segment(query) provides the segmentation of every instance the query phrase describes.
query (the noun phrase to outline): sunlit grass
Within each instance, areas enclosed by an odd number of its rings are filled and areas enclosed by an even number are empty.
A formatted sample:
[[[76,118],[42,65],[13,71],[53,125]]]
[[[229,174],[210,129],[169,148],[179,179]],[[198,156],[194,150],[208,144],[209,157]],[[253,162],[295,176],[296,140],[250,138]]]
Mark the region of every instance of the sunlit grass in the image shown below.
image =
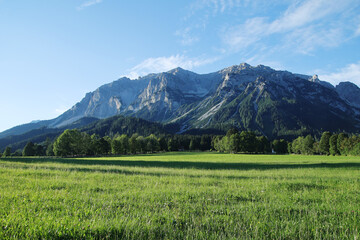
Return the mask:
[[[212,153],[168,153],[164,154],[142,155],[107,158],[51,159],[30,158],[4,159],[0,160],[0,238],[38,238],[53,239],[60,238],[87,239],[91,238],[170,239],[198,238],[205,239],[237,238],[254,239],[313,239],[350,239],[359,238],[360,214],[360,159],[353,157],[299,156],[246,155],[236,155]]]

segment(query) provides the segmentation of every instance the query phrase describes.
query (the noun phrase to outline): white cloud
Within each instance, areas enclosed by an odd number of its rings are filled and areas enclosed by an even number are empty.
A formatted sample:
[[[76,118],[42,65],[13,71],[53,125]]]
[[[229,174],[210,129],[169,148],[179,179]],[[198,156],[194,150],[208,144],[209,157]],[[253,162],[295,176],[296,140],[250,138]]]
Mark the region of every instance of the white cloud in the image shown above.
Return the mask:
[[[181,43],[184,45],[190,45],[200,40],[199,39],[199,38],[195,36],[193,36],[191,32],[191,28],[189,27],[186,28],[181,30],[177,30],[175,33],[175,35],[181,37]]]
[[[295,28],[300,27],[325,17],[326,16],[333,13],[340,12],[351,2],[347,0],[342,1],[340,5],[338,0],[308,0],[299,6],[293,5],[288,8],[284,14],[284,15],[270,24],[269,33],[275,33],[282,32],[291,30]]]
[[[309,54],[319,47],[335,47],[339,45],[344,40],[343,33],[343,29],[339,27],[329,28],[329,29],[318,26],[310,26],[305,28],[300,28],[293,31],[285,36],[283,45],[282,46],[288,49],[291,48],[296,52],[303,54]]]
[[[191,4],[189,8],[190,12],[189,17],[196,15],[199,10],[205,10],[203,9],[209,10],[214,15],[221,13],[219,14],[225,13],[223,12],[234,10],[234,7],[235,8],[248,5],[249,1],[250,0],[196,0]]]
[[[188,70],[192,70],[193,68],[201,66],[215,62],[218,58],[194,58],[192,59],[182,55],[172,55],[174,56],[167,57],[149,58],[145,60],[139,64],[129,70],[129,72],[126,76],[132,79],[134,79],[140,76],[143,76],[150,73],[155,73],[168,71],[177,67],[181,67]]]
[[[332,73],[319,75],[319,78],[322,80],[327,81],[333,84],[334,85],[336,85],[341,82],[348,81],[352,82],[360,86],[360,60],[359,62],[350,64],[343,68],[342,68],[336,72]]]
[[[360,23],[356,31],[355,32],[355,36],[360,36]]]
[[[103,0],[91,0],[87,1],[83,3],[78,7],[76,8],[79,10],[81,10],[88,7],[101,3]]]
[[[238,26],[234,28],[227,29],[222,33],[222,37],[225,43],[234,48],[238,50],[249,47],[249,46],[258,41],[265,35],[268,28],[268,24],[266,23],[264,18],[253,18],[248,20],[242,25]]]
[[[272,36],[281,37],[276,42],[274,47],[287,47],[293,49],[301,53],[307,54],[318,47],[333,47],[338,46],[341,42],[346,40],[342,35],[345,30],[343,21],[338,15],[352,4],[356,0],[345,0],[340,3],[336,0],[309,0],[299,4],[290,6],[283,15],[272,21],[269,21],[268,18],[260,17],[247,19],[244,23],[235,27],[231,27],[222,32],[222,41],[230,47],[230,51],[246,49],[252,45]]]
[[[176,31],[175,35],[179,37],[182,45],[191,45],[196,42],[198,42],[205,39],[200,38],[204,32],[209,31],[208,24],[218,24],[211,20],[211,19],[220,15],[227,14],[231,15],[233,19],[237,14],[239,8],[248,6],[250,2],[255,6],[254,2],[264,2],[261,0],[194,0],[188,7],[188,14],[182,19],[185,26]],[[218,26],[215,28],[218,29],[222,27]]]

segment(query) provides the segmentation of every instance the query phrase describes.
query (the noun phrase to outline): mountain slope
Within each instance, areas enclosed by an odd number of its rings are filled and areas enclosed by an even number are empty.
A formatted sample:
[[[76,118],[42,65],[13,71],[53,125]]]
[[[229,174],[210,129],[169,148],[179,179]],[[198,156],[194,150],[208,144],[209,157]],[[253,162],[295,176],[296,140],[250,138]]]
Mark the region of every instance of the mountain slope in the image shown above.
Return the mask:
[[[276,71],[264,66],[253,67],[246,65],[223,69],[224,79],[215,92],[204,100],[192,106],[190,110],[184,113],[182,118],[177,119],[173,122],[185,122],[191,127],[205,128],[209,127],[216,128],[225,124],[238,126],[240,129],[257,131],[271,138],[301,135],[308,133],[318,133],[324,130],[336,131],[343,130],[351,132],[359,130],[359,121],[353,108],[340,98],[335,89],[297,76],[288,72]]]
[[[13,127],[0,133],[0,139],[3,138],[14,135],[19,135],[27,132],[32,130],[48,126],[51,122],[50,120],[46,121],[38,121],[25,124]]]
[[[360,88],[358,87],[354,84],[350,82],[342,82],[338,85],[336,86],[336,90],[340,97],[346,101],[347,101],[348,104],[360,110]]]
[[[152,134],[169,134],[177,131],[176,125],[165,125],[131,117],[126,117],[119,115],[105,119],[89,118],[88,117],[80,119],[73,123],[59,128],[50,128],[44,127],[32,130],[23,134],[10,136],[0,139],[0,150],[3,150],[6,146],[10,146],[14,150],[21,149],[29,142],[37,143],[39,144],[44,142],[48,138],[53,141],[57,137],[66,129],[74,129],[76,128],[91,135],[96,134],[102,137],[105,136],[112,136],[116,134],[126,134],[130,136],[135,133],[145,136]]]
[[[48,138],[53,139],[59,135],[66,129],[71,129],[80,128],[84,126],[84,125],[88,125],[99,120],[99,119],[95,118],[85,117],[72,123],[61,128],[50,128],[45,126],[27,131],[25,133],[8,136],[0,138],[0,150],[4,149],[7,146],[12,146],[13,150],[22,149],[27,143],[27,142],[31,141],[35,143],[39,143],[43,142]]]
[[[163,124],[151,122],[142,119],[131,117],[127,117],[119,115],[108,118],[100,120],[92,123],[80,128],[81,131],[86,132],[91,135],[92,134],[96,134],[102,137],[105,136],[112,136],[116,134],[126,134],[129,136],[136,133],[143,136],[147,136],[151,134],[168,134],[172,132],[171,126],[164,126]]]
[[[82,100],[56,119],[27,126],[26,130],[40,126],[55,128],[60,128],[84,117],[107,118],[118,114],[140,118],[150,121],[164,123],[173,123],[180,126],[180,133],[192,129],[226,129],[230,126],[236,126],[241,129],[257,131],[271,138],[284,137],[290,137],[310,133],[318,133],[325,130],[336,131],[358,132],[360,127],[360,105],[359,94],[360,90],[356,85],[349,83],[341,83],[335,88],[329,83],[319,80],[317,75],[311,76],[296,74],[285,71],[278,71],[262,65],[253,66],[243,63],[209,74],[198,74],[179,68],[163,73],[148,75],[137,80],[123,78],[100,87],[93,92],[87,94]],[[21,132],[18,128],[14,133],[18,134]],[[7,136],[12,133],[8,130]]]

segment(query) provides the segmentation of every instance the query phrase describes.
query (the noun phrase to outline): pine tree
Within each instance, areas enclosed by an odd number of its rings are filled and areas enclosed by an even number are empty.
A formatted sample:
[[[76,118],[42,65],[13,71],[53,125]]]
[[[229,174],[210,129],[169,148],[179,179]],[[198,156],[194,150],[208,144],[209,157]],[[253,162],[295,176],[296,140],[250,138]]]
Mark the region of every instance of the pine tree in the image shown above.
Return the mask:
[[[3,154],[2,153],[2,157],[9,157],[11,154],[11,148],[10,147],[6,147]]]
[[[33,142],[28,142],[24,148],[22,154],[24,156],[34,156],[35,154],[35,147]]]
[[[171,137],[168,141],[167,146],[168,144],[168,151],[174,151],[178,150],[176,140],[172,138]]]
[[[160,137],[158,141],[159,143],[160,151],[167,151],[168,149],[167,142],[165,138],[166,137]]]

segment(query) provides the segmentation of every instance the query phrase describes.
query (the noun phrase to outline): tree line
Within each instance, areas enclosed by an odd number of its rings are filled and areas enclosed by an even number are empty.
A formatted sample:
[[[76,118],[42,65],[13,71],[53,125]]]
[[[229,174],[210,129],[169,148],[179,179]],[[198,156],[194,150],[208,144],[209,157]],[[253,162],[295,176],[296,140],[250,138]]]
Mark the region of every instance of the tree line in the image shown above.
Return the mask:
[[[186,151],[193,150],[204,151],[212,149],[211,148],[212,135],[195,136],[191,135],[162,135],[158,136],[151,134],[145,137],[136,133],[129,136],[125,134],[115,134],[113,138],[107,136],[101,137],[96,134],[89,135],[88,133],[80,131],[76,129],[67,129],[58,137],[54,141],[46,140],[43,144],[39,144],[28,142],[21,152],[13,153],[14,156],[18,155],[27,156],[85,156],[108,155],[139,154],[137,153],[152,153],[162,151],[177,151],[182,150]],[[2,157],[10,156],[11,149],[7,147]]]
[[[295,139],[290,143],[288,145],[288,152],[290,153],[310,155],[314,154],[331,155],[349,155],[360,156],[360,135],[349,135],[345,133],[341,133],[337,134],[326,131],[321,136],[320,140],[316,141],[310,134],[305,137],[301,136]]]
[[[237,152],[246,153],[269,153],[271,152],[281,154],[324,155],[349,155],[360,156],[360,135],[349,135],[345,133],[331,133],[327,131],[322,133],[321,138],[317,141],[312,135],[300,136],[292,141],[287,141],[283,139],[270,141],[264,136],[257,136],[252,132],[248,132],[244,131],[240,133],[236,130],[230,130],[225,137],[220,137],[218,136],[214,138],[213,145],[215,150],[222,152],[239,153]]]
[[[44,143],[39,144],[28,142],[21,152],[11,153],[11,148],[7,147],[1,157],[7,157],[12,155],[33,156],[85,156],[108,155],[117,155],[147,153],[152,153],[162,151],[213,151],[233,153],[256,153],[299,154],[310,155],[314,154],[329,155],[360,155],[360,136],[356,135],[349,135],[345,133],[335,134],[328,132],[324,132],[319,140],[310,135],[305,136],[300,136],[292,141],[287,141],[283,139],[270,141],[264,136],[259,136],[250,131],[244,131],[240,132],[236,129],[230,129],[225,136],[213,135],[161,135],[157,136],[153,134],[147,136],[143,136],[136,133],[129,136],[126,134],[116,134],[111,138],[108,136],[101,137],[96,134],[90,134],[74,129],[67,129],[58,137],[53,141],[47,139]]]

